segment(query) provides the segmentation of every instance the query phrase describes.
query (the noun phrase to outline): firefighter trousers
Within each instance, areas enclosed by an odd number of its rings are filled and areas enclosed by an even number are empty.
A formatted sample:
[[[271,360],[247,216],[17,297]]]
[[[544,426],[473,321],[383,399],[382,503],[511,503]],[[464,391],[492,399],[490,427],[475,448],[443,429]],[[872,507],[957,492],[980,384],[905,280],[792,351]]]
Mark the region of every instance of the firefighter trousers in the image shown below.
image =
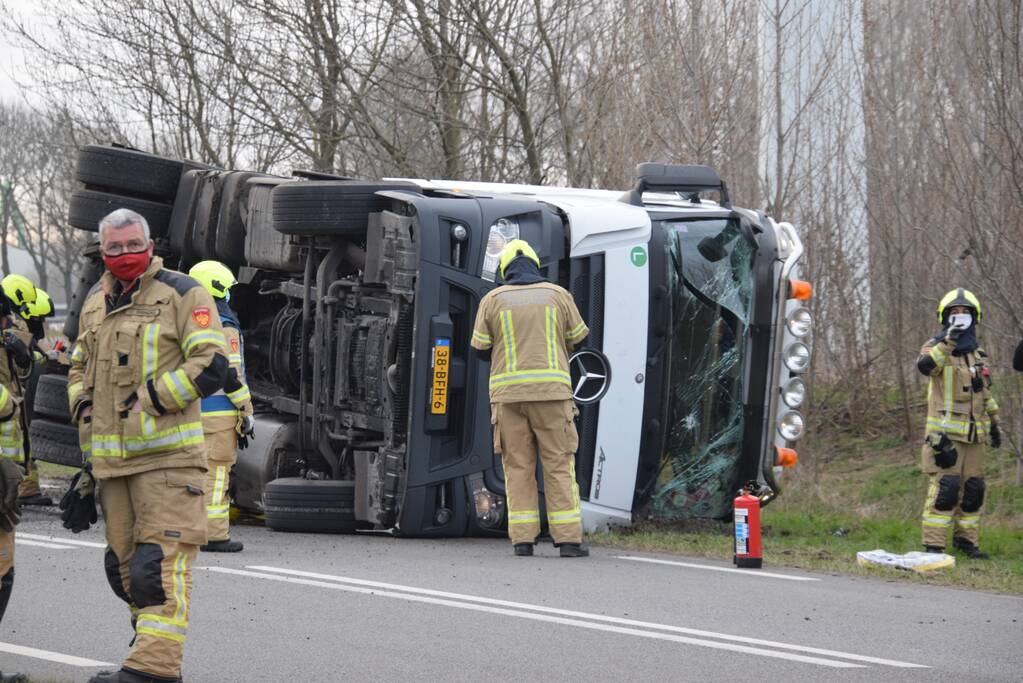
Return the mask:
[[[208,469],[206,474],[205,501],[209,542],[229,540],[229,522],[230,504],[228,492],[230,470],[236,460],[237,435],[233,428],[204,434],[207,451]]]
[[[19,485],[18,494],[21,499],[43,494],[42,493],[39,483],[39,470],[34,458],[29,457],[27,462],[26,473]]]
[[[954,537],[963,539],[977,545],[979,537],[979,524],[985,497],[985,483],[983,472],[986,446],[982,443],[966,443],[956,441],[955,445],[958,455],[956,462],[952,467],[941,469],[934,463],[933,450],[928,444],[924,444],[922,456],[922,468],[929,478],[928,487],[922,518],[922,541],[924,545],[942,548],[946,546],[948,530],[952,529]]]
[[[107,578],[115,594],[130,606],[136,635],[134,644],[123,666],[134,671],[171,678],[180,677],[183,649],[187,634],[192,580],[191,566],[200,545],[206,542],[206,518],[203,500],[204,471],[196,466],[153,470],[131,475],[104,479],[99,482],[100,501],[105,522],[107,544],[105,566]]]
[[[576,410],[571,400],[492,403],[491,408],[495,453],[501,453],[505,475],[509,535],[512,543],[533,543],[540,532],[536,466],[538,452],[541,461],[548,523],[554,543],[582,543],[582,529],[579,492],[575,477],[575,452],[578,446],[578,438],[574,422]]]

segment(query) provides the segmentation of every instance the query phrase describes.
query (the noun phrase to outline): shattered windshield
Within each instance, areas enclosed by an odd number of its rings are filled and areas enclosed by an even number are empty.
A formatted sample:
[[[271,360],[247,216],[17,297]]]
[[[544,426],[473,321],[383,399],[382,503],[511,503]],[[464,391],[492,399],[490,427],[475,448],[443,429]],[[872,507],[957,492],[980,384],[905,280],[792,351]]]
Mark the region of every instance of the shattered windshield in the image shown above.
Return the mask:
[[[666,221],[656,225],[665,230],[672,324],[669,352],[669,376],[666,437],[654,488],[647,504],[646,516],[656,518],[691,517],[716,517],[728,515],[737,483],[743,433],[743,358],[746,350],[753,286],[752,264],[755,248],[741,233],[738,221],[727,218],[689,221]]]

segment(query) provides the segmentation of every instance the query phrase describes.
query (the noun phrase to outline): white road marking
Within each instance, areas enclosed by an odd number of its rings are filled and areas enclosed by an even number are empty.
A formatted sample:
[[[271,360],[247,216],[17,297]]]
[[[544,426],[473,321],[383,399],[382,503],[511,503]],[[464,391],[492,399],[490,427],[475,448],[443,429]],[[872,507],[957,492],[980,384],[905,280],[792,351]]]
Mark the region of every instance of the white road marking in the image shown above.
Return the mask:
[[[820,581],[821,578],[796,576],[767,572],[756,569],[743,569],[674,561],[634,556],[612,556],[616,559],[667,565],[724,572],[735,573],[751,577],[762,577],[798,581]]]
[[[8,643],[0,642],[0,652],[4,652],[33,658],[46,660],[78,667],[105,667],[114,666],[114,664],[75,656]]]
[[[838,651],[734,635],[704,630],[609,616],[497,599],[353,578],[319,573],[265,566],[247,566],[248,569],[280,574],[286,574],[315,579],[388,589],[516,609],[523,609],[568,617],[579,618],[647,629],[653,629],[773,648],[790,650],[902,668],[930,668],[929,666]]]
[[[437,605],[577,627],[587,629],[642,637],[768,657],[788,660],[836,668],[864,668],[863,665],[733,644],[693,638],[666,633],[642,630],[548,615],[476,604],[466,601],[445,599],[358,586],[343,583],[308,579],[220,567],[196,567],[208,571],[343,591]]]
[[[20,539],[25,538],[40,541],[47,541],[72,545],[85,547],[105,549],[107,544],[88,541],[51,536],[26,533],[18,531],[16,535],[16,539]]]
[[[53,543],[37,541],[21,538],[21,534],[17,534],[15,538],[16,544],[21,545],[34,546],[55,549],[74,549],[74,546],[68,545],[62,545]]]

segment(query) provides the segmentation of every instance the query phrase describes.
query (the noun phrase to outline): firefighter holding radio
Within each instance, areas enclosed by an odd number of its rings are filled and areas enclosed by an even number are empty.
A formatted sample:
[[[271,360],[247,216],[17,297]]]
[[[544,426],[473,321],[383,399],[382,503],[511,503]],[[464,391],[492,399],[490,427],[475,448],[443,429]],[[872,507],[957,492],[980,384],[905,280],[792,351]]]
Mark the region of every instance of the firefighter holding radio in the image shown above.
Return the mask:
[[[947,292],[938,305],[938,317],[942,330],[922,347],[917,363],[918,371],[929,377],[927,429],[922,454],[922,469],[930,478],[922,520],[922,540],[927,552],[944,552],[948,529],[953,530],[953,545],[971,559],[985,559],[989,556],[978,548],[979,524],[985,496],[984,461],[986,442],[997,448],[1001,446],[1001,434],[998,422],[998,406],[990,391],[991,379],[986,353],[980,348],[976,331],[982,316],[981,303],[971,291],[960,288]]]
[[[478,355],[490,362],[489,388],[495,453],[501,455],[505,474],[509,533],[516,556],[531,556],[540,530],[538,493],[535,475],[537,452],[542,462],[546,507],[550,533],[562,557],[584,557],[590,553],[582,544],[582,519],[574,463],[578,440],[574,419],[577,412],[573,401],[567,354],[589,333],[569,292],[541,277],[539,256],[526,241],[510,240],[500,255],[499,272],[505,284],[487,293],[480,302],[471,342]]]

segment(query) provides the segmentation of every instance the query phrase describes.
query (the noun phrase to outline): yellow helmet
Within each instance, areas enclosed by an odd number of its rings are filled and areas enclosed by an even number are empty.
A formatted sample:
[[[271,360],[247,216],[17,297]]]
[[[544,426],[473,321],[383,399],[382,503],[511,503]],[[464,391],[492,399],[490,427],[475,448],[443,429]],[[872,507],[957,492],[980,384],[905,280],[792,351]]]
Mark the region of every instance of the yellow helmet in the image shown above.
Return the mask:
[[[39,288],[35,288],[36,296],[34,301],[27,304],[25,309],[21,311],[21,315],[26,319],[43,319],[52,315],[54,311],[52,300],[46,291]]]
[[[963,288],[958,288],[948,292],[939,302],[937,315],[940,323],[944,324],[947,320],[947,310],[956,306],[963,306],[973,310],[978,323],[982,318],[982,312],[981,305],[978,298],[971,292]]]
[[[507,265],[516,258],[520,256],[525,256],[532,260],[539,267],[540,261],[535,251],[526,240],[516,239],[507,243],[501,253],[499,264],[499,272],[502,278],[504,278]]]
[[[237,283],[235,276],[227,266],[218,261],[208,260],[194,264],[187,274],[202,284],[214,298],[227,298],[229,289]]]
[[[33,283],[26,277],[22,275],[11,274],[4,277],[0,282],[0,288],[5,296],[9,299],[14,307],[20,312],[24,311],[27,304],[34,302],[36,297],[36,289]]]

